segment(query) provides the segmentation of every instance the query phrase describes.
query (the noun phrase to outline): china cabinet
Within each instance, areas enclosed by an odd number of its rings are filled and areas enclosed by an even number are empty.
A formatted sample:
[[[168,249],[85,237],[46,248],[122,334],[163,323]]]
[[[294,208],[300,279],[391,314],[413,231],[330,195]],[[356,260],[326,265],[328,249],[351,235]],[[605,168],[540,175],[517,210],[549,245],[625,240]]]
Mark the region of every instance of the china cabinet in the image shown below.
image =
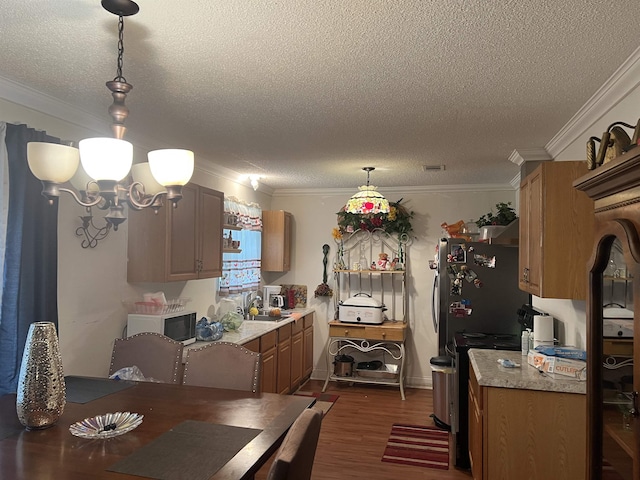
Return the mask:
[[[587,291],[586,279],[582,272],[591,252],[593,224],[593,201],[583,193],[572,188],[572,182],[587,171],[586,162],[566,161],[552,161],[542,163],[523,180],[520,187],[519,258],[519,288],[538,297],[586,300]]]
[[[408,235],[392,236],[380,230],[368,231],[358,231],[338,241],[336,259],[334,266],[335,291],[334,296],[336,315],[334,321],[329,322],[329,337],[327,347],[327,376],[322,390],[325,391],[330,380],[354,383],[375,383],[400,387],[401,399],[405,399],[404,387],[406,354],[405,343],[407,332],[407,304],[406,291]],[[340,322],[340,304],[349,298],[362,294],[382,302],[385,309],[383,322],[379,324]],[[331,364],[337,355],[353,355],[355,362],[352,375],[342,376],[334,373]],[[357,368],[358,363],[372,363],[375,359],[383,364],[379,369],[371,370]]]
[[[609,290],[609,265],[612,251],[618,246],[624,258],[624,275],[634,280],[640,273],[640,147],[634,147],[629,151],[598,167],[574,182],[575,188],[585,192],[594,200],[595,218],[595,238],[593,243],[591,260],[588,264],[588,279],[587,324],[588,380],[587,397],[588,418],[587,427],[588,454],[587,467],[589,480],[605,478],[604,473],[614,471],[618,478],[640,480],[640,456],[639,452],[640,426],[638,396],[640,388],[640,340],[635,336],[630,350],[628,339],[626,350],[617,341],[613,351],[612,342],[603,336],[603,318]],[[605,378],[603,366],[613,357],[627,355],[632,371],[629,385],[620,385],[616,394],[617,402],[611,402],[610,387]],[[634,312],[639,308],[638,283],[631,281],[632,303],[626,307]],[[633,313],[634,332],[640,331],[640,319]]]
[[[127,276],[128,282],[154,282],[159,283],[207,278],[220,277],[222,272],[222,228],[224,195],[220,192],[190,183],[184,186],[182,193],[183,197],[176,208],[164,207],[156,214],[150,209],[145,209],[130,216],[128,228],[128,255]]]
[[[278,272],[286,272],[290,270],[291,266],[291,247],[292,225],[292,217],[291,213],[280,210],[274,211],[262,211],[262,218],[263,225],[262,234],[262,244],[261,271]]]

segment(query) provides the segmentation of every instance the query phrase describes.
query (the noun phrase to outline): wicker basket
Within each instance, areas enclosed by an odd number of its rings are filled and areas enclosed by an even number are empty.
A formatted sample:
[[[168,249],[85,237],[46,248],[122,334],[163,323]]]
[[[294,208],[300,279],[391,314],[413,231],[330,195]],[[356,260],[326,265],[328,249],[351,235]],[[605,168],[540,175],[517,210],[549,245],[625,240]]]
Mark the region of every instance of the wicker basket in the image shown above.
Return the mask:
[[[133,300],[125,301],[123,303],[127,309],[128,313],[146,314],[159,315],[180,312],[184,310],[186,304],[191,300],[187,298],[168,299],[166,304],[161,304],[153,302],[137,301]]]

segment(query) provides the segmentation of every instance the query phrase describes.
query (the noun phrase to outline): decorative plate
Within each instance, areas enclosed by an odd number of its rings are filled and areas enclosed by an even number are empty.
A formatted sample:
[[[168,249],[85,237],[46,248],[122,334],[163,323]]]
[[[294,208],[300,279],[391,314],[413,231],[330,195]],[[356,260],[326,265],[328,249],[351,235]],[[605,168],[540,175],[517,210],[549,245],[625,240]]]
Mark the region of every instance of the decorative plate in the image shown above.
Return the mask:
[[[72,434],[79,437],[92,439],[109,438],[117,436],[128,432],[134,429],[142,423],[143,415],[127,412],[117,412],[115,413],[109,413],[82,420],[71,425],[69,429]]]

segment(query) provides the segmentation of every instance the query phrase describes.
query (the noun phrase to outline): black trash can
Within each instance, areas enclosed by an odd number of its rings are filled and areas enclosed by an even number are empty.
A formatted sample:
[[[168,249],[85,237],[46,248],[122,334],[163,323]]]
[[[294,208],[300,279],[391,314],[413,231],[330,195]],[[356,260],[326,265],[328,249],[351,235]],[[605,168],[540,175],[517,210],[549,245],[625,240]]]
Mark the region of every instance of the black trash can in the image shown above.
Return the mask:
[[[437,427],[450,431],[451,429],[451,404],[452,400],[451,396],[454,372],[454,359],[448,356],[431,357],[430,364],[432,372],[433,396],[433,406],[434,410],[431,416]]]

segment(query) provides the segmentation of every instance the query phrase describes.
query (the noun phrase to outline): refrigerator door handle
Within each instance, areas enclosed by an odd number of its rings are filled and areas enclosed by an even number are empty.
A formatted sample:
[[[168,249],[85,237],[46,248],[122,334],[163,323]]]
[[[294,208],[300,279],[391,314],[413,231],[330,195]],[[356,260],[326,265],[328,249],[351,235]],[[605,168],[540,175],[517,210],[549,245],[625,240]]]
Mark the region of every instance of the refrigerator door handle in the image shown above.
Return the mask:
[[[435,333],[438,334],[438,316],[439,312],[437,310],[439,307],[439,305],[436,305],[437,295],[436,293],[438,285],[439,280],[439,276],[437,273],[434,277],[434,281],[432,291],[432,317],[434,328]]]

